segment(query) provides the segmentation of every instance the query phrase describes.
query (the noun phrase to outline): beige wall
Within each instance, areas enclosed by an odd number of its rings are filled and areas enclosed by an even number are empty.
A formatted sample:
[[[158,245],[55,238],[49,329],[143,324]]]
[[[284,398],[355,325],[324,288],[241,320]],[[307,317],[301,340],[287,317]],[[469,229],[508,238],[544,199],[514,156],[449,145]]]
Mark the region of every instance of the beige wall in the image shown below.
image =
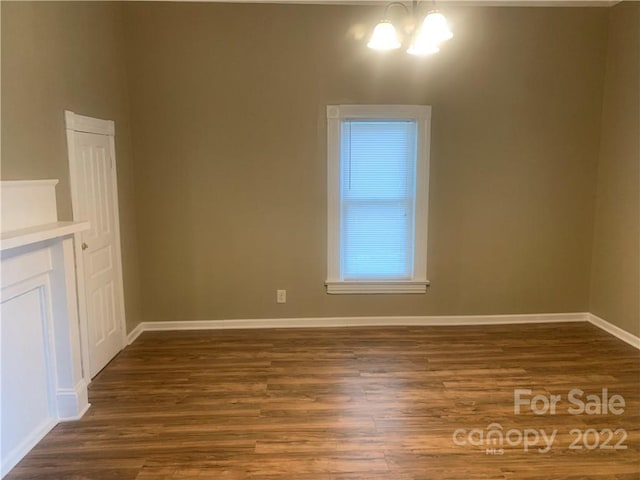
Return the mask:
[[[355,39],[363,24],[373,24],[379,11],[368,7],[272,5],[151,4],[2,2],[2,179],[59,178],[58,201],[60,218],[71,219],[63,109],[116,120],[126,302],[129,329],[141,319],[156,320],[315,316],[534,313],[588,310],[638,335],[640,272],[638,172],[638,76],[640,5],[626,2],[611,9],[454,8],[447,11],[457,35],[438,55],[420,61],[395,52],[381,58]],[[325,105],[331,103],[417,103],[433,105],[429,275],[432,286],[426,295],[330,296],[325,293],[326,235]],[[288,289],[288,304],[275,305],[275,288]],[[594,200],[598,159],[597,205]]]
[[[68,109],[77,113],[114,120],[116,124],[116,141],[126,309],[129,328],[138,323],[140,318],[138,266],[130,131],[122,27],[122,9],[120,4],[101,2],[13,2],[1,1],[2,121],[1,137],[2,153],[1,177],[5,180],[53,178],[61,179],[57,189],[59,218],[69,220],[72,216],[63,110]]]
[[[597,193],[593,257],[591,283],[590,312],[636,335],[640,335],[640,99],[640,2],[625,2],[610,9],[601,141]]]
[[[373,24],[380,10],[361,6],[188,4],[131,2],[124,6],[135,164],[135,197],[140,245],[140,265],[144,320],[160,320],[369,315],[488,314],[586,311],[589,306],[589,277],[608,12],[602,8],[458,8],[446,10],[457,36],[432,58],[416,59],[399,52],[382,56],[365,48],[364,41],[353,39],[360,23]],[[432,285],[426,295],[330,296],[325,293],[326,249],[326,212],[325,105],[333,103],[412,103],[433,105],[429,275]],[[275,288],[288,289],[288,304],[275,304]]]

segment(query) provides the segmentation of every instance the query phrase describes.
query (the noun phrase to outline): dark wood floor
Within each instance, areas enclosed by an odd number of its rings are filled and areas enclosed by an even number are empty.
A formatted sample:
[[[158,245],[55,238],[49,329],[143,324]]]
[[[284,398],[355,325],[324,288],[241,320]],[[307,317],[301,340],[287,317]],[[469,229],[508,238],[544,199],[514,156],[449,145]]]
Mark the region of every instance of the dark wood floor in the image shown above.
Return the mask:
[[[58,425],[6,478],[11,479],[208,479],[295,480],[524,479],[640,479],[640,352],[590,325],[573,323],[518,326],[312,329],[168,332],[146,333],[124,351],[90,384],[91,409],[80,421]],[[491,423],[499,423],[505,430],[559,430],[548,454],[505,443],[503,455],[488,455],[486,450],[500,445],[455,445],[452,436],[457,429],[487,429]],[[627,405],[622,415],[569,415],[567,393],[575,387],[593,395],[604,389],[623,396]],[[513,391],[525,387],[536,393],[563,395],[555,415],[513,414]],[[626,429],[626,449],[568,449],[577,435],[571,429],[600,431],[603,444],[608,430]],[[587,440],[591,447],[597,439],[592,431]],[[622,440],[620,432],[608,445]]]

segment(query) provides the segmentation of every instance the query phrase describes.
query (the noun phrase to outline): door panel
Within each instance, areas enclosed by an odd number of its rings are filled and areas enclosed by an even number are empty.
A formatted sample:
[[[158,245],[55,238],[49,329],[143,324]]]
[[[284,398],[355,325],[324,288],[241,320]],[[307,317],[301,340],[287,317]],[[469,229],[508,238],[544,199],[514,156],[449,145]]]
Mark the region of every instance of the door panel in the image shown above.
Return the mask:
[[[113,160],[110,156],[110,137],[106,135],[74,132],[75,159],[77,163],[75,167],[76,175],[74,179],[78,202],[77,209],[79,213],[77,220],[86,220],[90,222],[90,228],[81,234],[81,253],[83,257],[88,327],[90,376],[94,376],[121,350],[123,337],[121,317],[123,310],[123,300],[120,289],[116,287],[121,278],[119,263],[115,257],[117,237],[115,206],[114,197],[116,195],[113,172]]]

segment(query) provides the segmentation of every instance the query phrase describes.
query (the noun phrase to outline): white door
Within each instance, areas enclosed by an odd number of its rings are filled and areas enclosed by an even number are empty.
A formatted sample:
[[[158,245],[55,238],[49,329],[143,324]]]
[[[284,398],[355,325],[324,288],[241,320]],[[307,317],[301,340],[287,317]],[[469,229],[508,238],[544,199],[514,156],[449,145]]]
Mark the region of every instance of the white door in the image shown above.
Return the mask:
[[[114,147],[113,134],[89,133],[68,128],[69,153],[74,220],[90,221],[90,229],[79,234],[76,247],[78,268],[79,296],[80,316],[84,319],[85,335],[90,377],[94,377],[122,348],[125,333],[124,326],[124,305],[121,266]],[[107,122],[111,127],[107,132],[113,132],[112,122]],[[75,115],[77,128],[79,115]]]

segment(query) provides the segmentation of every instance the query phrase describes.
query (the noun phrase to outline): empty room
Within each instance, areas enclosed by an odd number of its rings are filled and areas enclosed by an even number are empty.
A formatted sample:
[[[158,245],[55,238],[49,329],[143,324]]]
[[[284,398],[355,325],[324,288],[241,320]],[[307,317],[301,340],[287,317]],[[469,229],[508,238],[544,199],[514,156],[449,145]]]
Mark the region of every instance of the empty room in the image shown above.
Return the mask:
[[[1,94],[1,320],[1,477],[5,479],[146,480],[180,479],[313,480],[640,479],[640,1],[443,0],[403,1],[312,0],[146,1],[0,1]]]

